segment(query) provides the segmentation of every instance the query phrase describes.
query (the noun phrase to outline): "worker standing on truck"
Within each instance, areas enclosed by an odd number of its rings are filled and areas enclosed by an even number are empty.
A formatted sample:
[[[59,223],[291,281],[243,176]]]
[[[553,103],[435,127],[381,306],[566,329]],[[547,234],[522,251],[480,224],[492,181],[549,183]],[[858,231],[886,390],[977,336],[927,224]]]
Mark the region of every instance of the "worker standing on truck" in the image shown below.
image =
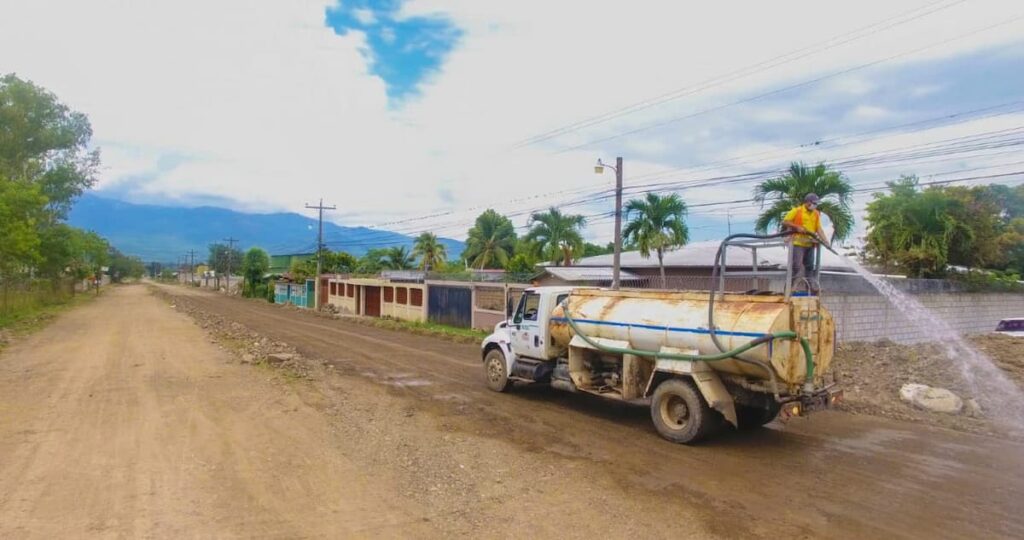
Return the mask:
[[[807,283],[812,292],[817,293],[818,285],[808,277],[813,275],[816,243],[828,244],[821,232],[821,219],[820,212],[817,208],[820,202],[820,197],[812,192],[805,196],[803,203],[793,208],[784,216],[782,226],[800,233],[792,236],[791,257],[790,263],[795,284]]]

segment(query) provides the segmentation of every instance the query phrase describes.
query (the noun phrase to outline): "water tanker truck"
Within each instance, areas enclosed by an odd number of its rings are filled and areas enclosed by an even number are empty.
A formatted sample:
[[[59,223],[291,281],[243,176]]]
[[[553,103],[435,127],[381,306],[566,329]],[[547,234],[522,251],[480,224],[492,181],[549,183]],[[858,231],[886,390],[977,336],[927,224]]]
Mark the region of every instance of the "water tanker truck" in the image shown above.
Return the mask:
[[[543,383],[560,390],[592,394],[615,400],[649,405],[653,423],[660,436],[677,443],[694,443],[728,425],[738,429],[758,427],[780,417],[802,416],[835,404],[842,394],[828,375],[836,338],[833,320],[817,295],[797,295],[790,290],[788,273],[785,293],[775,294],[753,291],[734,293],[679,291],[623,290],[563,286],[533,287],[524,291],[510,320],[498,324],[482,345],[483,376],[489,389],[505,393],[517,382]]]

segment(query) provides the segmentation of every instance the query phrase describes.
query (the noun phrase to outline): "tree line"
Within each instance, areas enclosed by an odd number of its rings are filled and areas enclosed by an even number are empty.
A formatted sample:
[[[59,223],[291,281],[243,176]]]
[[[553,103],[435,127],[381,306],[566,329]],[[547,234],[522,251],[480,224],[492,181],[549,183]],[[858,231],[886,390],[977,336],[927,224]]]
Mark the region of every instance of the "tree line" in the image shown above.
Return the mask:
[[[861,256],[879,269],[914,277],[1018,281],[1024,273],[1024,186],[1012,187],[1000,184],[976,186],[922,186],[916,177],[906,176],[891,182],[867,204],[865,216],[866,231]],[[491,208],[481,213],[467,232],[464,251],[458,260],[447,261],[447,251],[433,233],[423,232],[415,241],[412,251],[402,247],[372,249],[360,259],[346,253],[332,253],[325,257],[325,268],[338,272],[375,273],[385,269],[426,269],[456,271],[467,269],[503,269],[511,273],[531,274],[539,263],[568,266],[584,257],[612,253],[613,244],[597,245],[584,241],[585,217],[552,208],[531,214],[525,234],[519,235],[510,219]],[[812,192],[822,198],[818,208],[830,221],[833,242],[850,239],[856,224],[852,207],[854,188],[847,176],[824,163],[812,164],[793,162],[785,172],[755,185],[752,200],[761,210],[755,222],[755,231],[765,234],[780,229],[784,215]],[[636,250],[645,258],[655,257],[664,281],[664,253],[684,246],[690,239],[686,221],[688,205],[677,193],[651,193],[624,203],[623,250]],[[298,273],[314,275],[315,261],[307,261]]]
[[[55,290],[72,280],[99,276],[105,266],[114,281],[129,277],[140,277],[145,270],[141,261],[121,253],[96,233],[72,227],[64,223],[77,197],[94,185],[100,161],[99,151],[87,148],[93,132],[88,118],[83,114],[72,110],[50,92],[11,73],[0,78],[0,231],[4,232],[0,246],[0,281],[3,285],[5,305],[12,286],[42,280],[49,281]]]

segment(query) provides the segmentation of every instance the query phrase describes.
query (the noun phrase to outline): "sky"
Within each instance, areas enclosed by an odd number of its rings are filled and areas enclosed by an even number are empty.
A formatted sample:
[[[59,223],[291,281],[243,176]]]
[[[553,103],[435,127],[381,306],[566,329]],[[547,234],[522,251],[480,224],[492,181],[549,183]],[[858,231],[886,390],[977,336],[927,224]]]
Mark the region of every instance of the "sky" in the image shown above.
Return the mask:
[[[35,81],[90,117],[103,160],[98,194],[127,201],[189,206],[214,205],[245,211],[297,211],[320,199],[339,208],[326,217],[344,225],[367,225],[413,234],[426,230],[461,239],[477,214],[489,207],[508,214],[523,232],[530,212],[552,205],[590,217],[585,237],[600,244],[611,240],[613,171],[595,174],[594,162],[622,156],[627,198],[649,190],[678,192],[690,206],[691,238],[699,241],[750,228],[759,208],[749,201],[752,186],[797,160],[834,162],[858,190],[854,208],[859,214],[875,189],[903,174],[918,174],[923,181],[1021,182],[1020,127],[1024,118],[1024,7],[1019,2],[987,0],[725,2],[691,3],[638,0],[628,4],[526,0],[499,3],[467,0],[220,0],[216,1],[0,0],[0,71]]]

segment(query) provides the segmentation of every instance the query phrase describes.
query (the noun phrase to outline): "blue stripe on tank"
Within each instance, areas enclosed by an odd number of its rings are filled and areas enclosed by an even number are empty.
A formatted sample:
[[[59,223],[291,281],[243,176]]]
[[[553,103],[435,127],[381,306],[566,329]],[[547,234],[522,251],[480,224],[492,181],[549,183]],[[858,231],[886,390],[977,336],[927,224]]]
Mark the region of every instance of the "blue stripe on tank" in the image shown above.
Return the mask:
[[[693,328],[662,326],[643,324],[616,322],[618,321],[606,321],[574,318],[573,321],[580,324],[590,324],[608,326],[647,329],[652,330],[678,332],[710,335],[710,331],[702,328]],[[715,330],[716,335],[758,338],[770,335],[770,334],[750,332]],[[553,317],[549,320],[556,322],[568,322],[566,318],[562,317]]]

